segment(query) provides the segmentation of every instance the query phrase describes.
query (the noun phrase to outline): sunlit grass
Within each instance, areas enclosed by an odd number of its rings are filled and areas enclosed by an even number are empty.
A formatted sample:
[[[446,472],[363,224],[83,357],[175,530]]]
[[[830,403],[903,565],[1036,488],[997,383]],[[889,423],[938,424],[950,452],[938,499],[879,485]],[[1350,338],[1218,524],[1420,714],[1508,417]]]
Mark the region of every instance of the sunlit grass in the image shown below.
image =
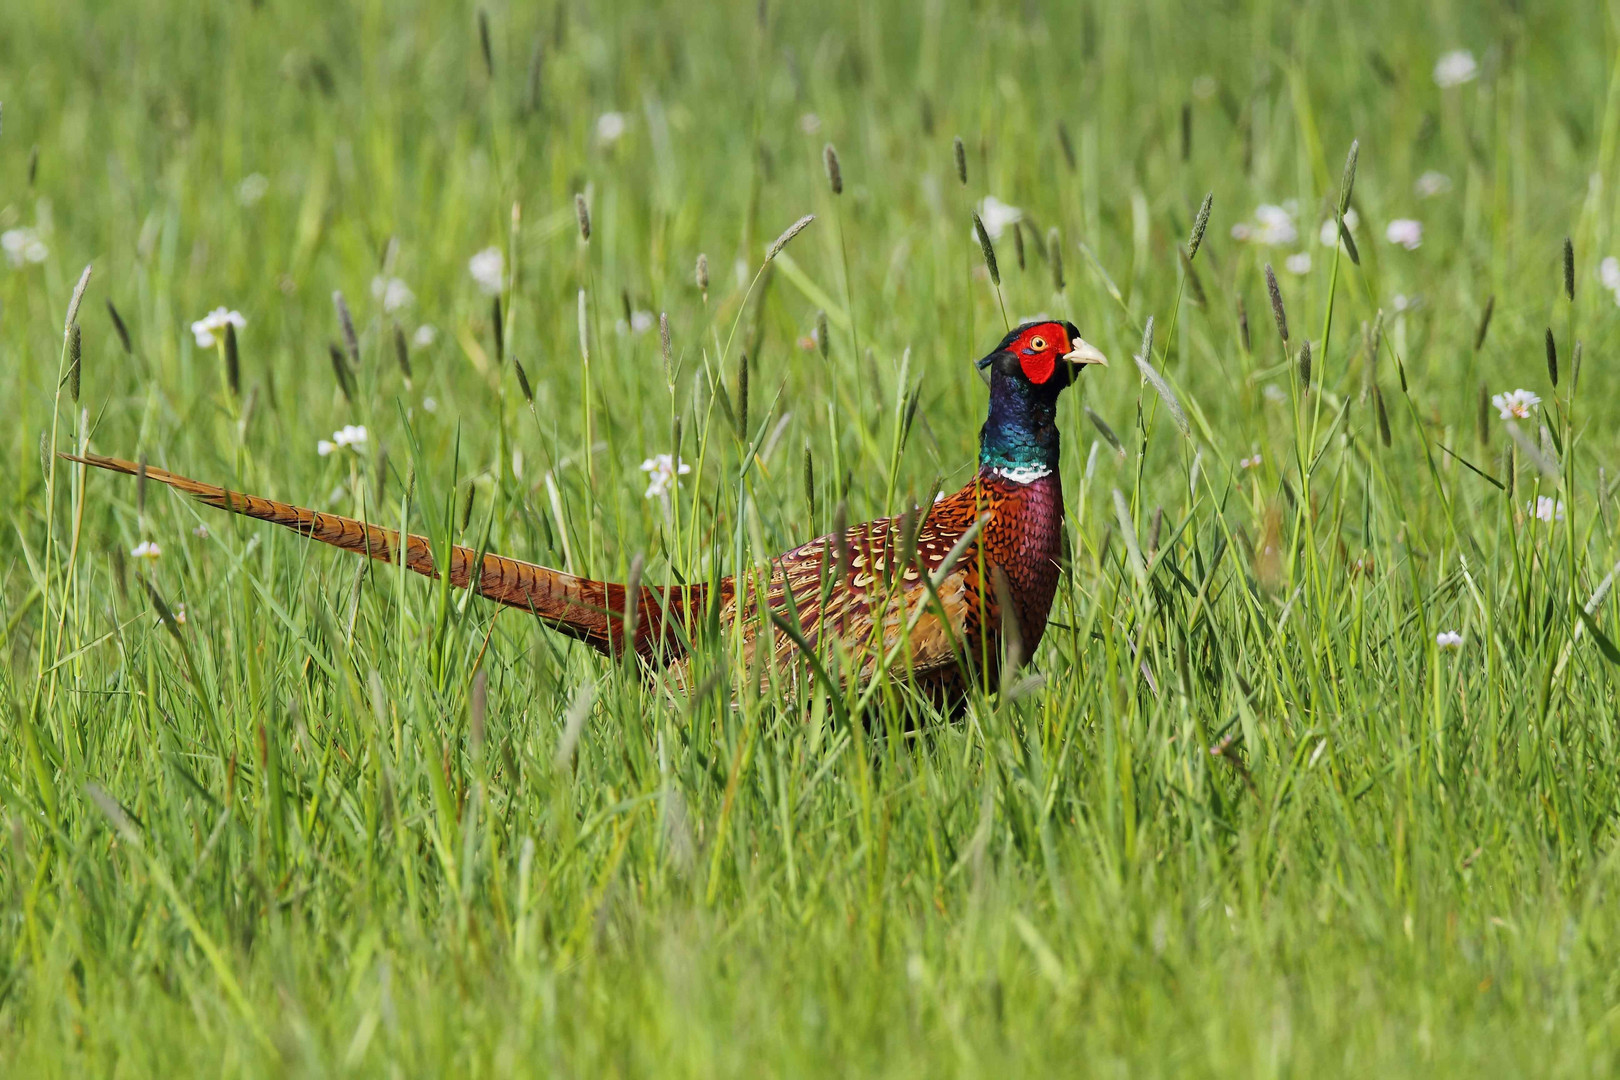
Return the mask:
[[[0,37],[0,397],[8,411],[0,541],[0,1064],[6,1073],[988,1072],[1606,1074],[1620,1063],[1617,830],[1616,333],[1620,22],[1591,5],[1354,10],[1323,4],[904,7],[367,5],[68,7],[21,0]],[[1062,406],[1070,565],[1031,674],[946,720],[889,684],[832,698],[814,683],[763,688],[726,640],[699,653],[685,694],[454,590],[51,457],[84,446],[230,486],[602,577],[692,582],[738,572],[836,525],[900,511],[970,477],[985,396],[972,365],[1014,319],[1040,311],[1071,319],[1113,359]],[[234,345],[191,328],[218,307],[241,312]],[[77,374],[64,315],[86,264]]]

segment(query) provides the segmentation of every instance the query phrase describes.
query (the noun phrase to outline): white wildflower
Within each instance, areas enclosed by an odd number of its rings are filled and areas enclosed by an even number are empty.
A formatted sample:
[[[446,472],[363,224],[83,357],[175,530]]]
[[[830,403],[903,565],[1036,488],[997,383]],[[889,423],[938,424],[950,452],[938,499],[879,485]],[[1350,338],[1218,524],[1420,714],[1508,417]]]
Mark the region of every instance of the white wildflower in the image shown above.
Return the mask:
[[[430,396],[422,398],[422,406],[425,411],[431,414],[436,413],[438,408],[438,404],[435,398]]]
[[[612,144],[624,135],[627,129],[627,118],[622,112],[610,111],[599,116],[595,125],[595,132],[598,142],[605,145]]]
[[[162,554],[161,546],[154,541],[143,541],[130,551],[130,557],[143,560],[154,561],[160,558]]]
[[[616,328],[620,334],[628,333],[643,334],[650,330],[655,324],[654,316],[649,311],[637,310],[632,312],[628,322],[622,319],[618,320]]]
[[[1258,451],[1254,455],[1240,459],[1239,464],[1240,468],[1246,471],[1259,468],[1263,460],[1262,456]]]
[[[223,307],[219,307],[210,312],[201,319],[193,322],[190,326],[198,348],[211,348],[223,340],[226,326],[234,326],[239,329],[245,326],[245,319],[240,312]]]
[[[468,265],[469,272],[482,292],[491,296],[499,294],[502,290],[504,279],[504,258],[499,248],[490,247],[480,251],[470,258]]]
[[[1463,637],[1460,632],[1452,631],[1442,631],[1436,634],[1436,644],[1439,649],[1460,650],[1463,644]]]
[[[25,227],[8,230],[0,234],[0,251],[3,251],[7,262],[14,268],[19,268],[29,264],[43,263],[48,257],[49,253],[37,230]]]
[[[1398,244],[1408,250],[1416,250],[1422,243],[1423,226],[1418,220],[1401,218],[1390,221],[1386,229],[1386,238],[1390,243]]]
[[[251,208],[267,194],[269,187],[269,181],[264,175],[254,172],[245,177],[237,184],[235,193],[238,203],[245,208]]]
[[[643,461],[640,466],[640,470],[648,474],[649,481],[644,498],[651,499],[666,497],[671,490],[678,486],[678,477],[691,473],[691,466],[683,461],[678,462],[671,454],[665,453],[656,455]]]
[[[1598,271],[1601,284],[1606,289],[1613,293],[1617,304],[1620,304],[1620,258],[1609,256],[1602,260]]]
[[[1252,242],[1264,246],[1286,246],[1297,242],[1298,232],[1294,218],[1294,213],[1286,203],[1282,205],[1262,204],[1256,208],[1253,222],[1236,224],[1232,227],[1231,234],[1235,239]]]
[[[206,539],[210,534],[209,530],[206,524],[199,524],[192,530],[192,534],[199,539]]]
[[[1500,418],[1505,420],[1530,418],[1534,409],[1540,404],[1541,400],[1537,394],[1530,390],[1522,388],[1493,395],[1491,399],[1492,405],[1497,408]]]
[[[371,284],[371,291],[374,299],[380,301],[385,312],[391,313],[411,305],[415,299],[414,293],[401,278],[378,275],[373,277]]]
[[[1611,255],[1603,259],[1599,267],[1599,277],[1603,287],[1612,291],[1620,290],[1620,258]]]
[[[186,605],[183,603],[178,603],[171,613],[174,621],[178,625],[185,625],[187,621]]]
[[[419,348],[425,348],[430,346],[435,342],[437,335],[436,328],[429,324],[421,324],[412,336],[412,344]]]
[[[1433,71],[1433,77],[1437,86],[1443,89],[1455,87],[1474,80],[1478,74],[1478,65],[1472,53],[1464,48],[1445,53],[1438,60]]]
[[[1335,218],[1329,218],[1322,223],[1319,233],[1320,243],[1324,246],[1331,246],[1342,241],[1339,235],[1338,223]],[[1353,235],[1359,224],[1359,216],[1354,209],[1346,209],[1343,218],[1345,228]]]
[[[987,195],[976,208],[988,236],[993,240],[999,239],[1007,228],[1011,227],[1022,220],[1022,212],[1018,207],[1007,204],[992,195]]]
[[[799,128],[805,135],[813,135],[819,132],[821,125],[821,120],[815,112],[805,112],[799,119]]]
[[[1449,192],[1452,188],[1452,180],[1445,174],[1432,169],[1421,174],[1415,182],[1414,187],[1415,194],[1420,198],[1427,199]]]
[[[1565,518],[1565,505],[1563,501],[1547,496],[1538,496],[1533,501],[1526,504],[1526,512],[1541,521],[1551,523],[1556,521],[1561,523]]]
[[[368,441],[368,431],[363,425],[346,425],[334,433],[331,440],[322,439],[317,442],[317,453],[323,457],[328,456],[338,450],[349,448],[358,448]]]
[[[1285,270],[1297,275],[1305,275],[1311,270],[1312,258],[1310,252],[1300,252],[1289,255],[1284,261]]]

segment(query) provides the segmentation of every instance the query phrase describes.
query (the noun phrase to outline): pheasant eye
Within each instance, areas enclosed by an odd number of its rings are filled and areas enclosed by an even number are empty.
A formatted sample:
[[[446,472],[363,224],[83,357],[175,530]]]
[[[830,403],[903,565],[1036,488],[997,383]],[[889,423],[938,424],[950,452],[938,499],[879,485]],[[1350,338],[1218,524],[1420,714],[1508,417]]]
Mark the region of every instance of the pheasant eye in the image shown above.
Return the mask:
[[[1042,351],[1046,349],[1047,343],[1044,337],[1036,336],[1030,340],[1030,347],[1036,351]]]

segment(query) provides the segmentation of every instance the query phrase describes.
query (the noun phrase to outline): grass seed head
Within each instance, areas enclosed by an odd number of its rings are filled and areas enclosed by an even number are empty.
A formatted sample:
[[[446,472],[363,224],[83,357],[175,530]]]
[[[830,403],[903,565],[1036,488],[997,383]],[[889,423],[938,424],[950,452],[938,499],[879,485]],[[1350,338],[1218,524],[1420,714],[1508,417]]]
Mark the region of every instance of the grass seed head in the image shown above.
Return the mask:
[[[491,315],[497,366],[504,362],[504,320],[501,299],[498,294],[492,298],[492,310]]]
[[[812,523],[815,519],[816,509],[815,486],[812,446],[807,438],[804,443],[803,464],[803,481],[808,517]]]
[[[396,322],[393,327],[393,337],[396,360],[404,378],[408,385],[412,379],[412,370],[409,355],[409,346],[403,328]]]
[[[591,235],[591,221],[589,209],[583,193],[576,192],[574,199],[576,215],[581,242],[589,242]]]
[[[1085,409],[1086,415],[1098,432],[1114,451],[1122,457],[1126,454],[1121,442],[1117,435],[1104,419],[1087,405]]]
[[[107,309],[122,347],[127,355],[132,355],[132,343],[129,332],[120,314],[110,298],[106,302]]]
[[[1490,442],[1491,403],[1489,390],[1486,382],[1482,380],[1479,386],[1476,420],[1478,440],[1481,446],[1488,446]]]
[[[482,57],[485,65],[487,77],[493,78],[493,60],[491,36],[487,11],[481,7],[477,13],[477,19]]]
[[[696,259],[695,268],[695,283],[702,293],[707,294],[709,287],[709,269],[706,254],[699,253]]]
[[[832,143],[828,142],[824,147],[823,154],[823,161],[830,188],[835,196],[841,195],[843,190],[843,182],[839,158],[836,150]]]
[[[1048,259],[1052,274],[1053,286],[1056,291],[1062,293],[1065,288],[1064,270],[1061,251],[1060,235],[1057,226],[1049,228],[1046,248]]]
[[[1016,221],[1013,226],[1013,233],[1016,261],[1020,271],[1024,271],[1026,267],[1026,255],[1022,224]]]
[[[77,316],[83,297],[91,276],[93,264],[87,264],[81,274],[71,295],[64,321],[64,341],[69,336],[77,321]]]
[[[823,359],[828,360],[830,353],[830,333],[827,315],[825,310],[817,310],[815,324],[815,334],[817,346]]]
[[[1549,326],[1545,333],[1545,347],[1547,368],[1550,381],[1555,389],[1558,384],[1558,367],[1557,350],[1554,335]]]
[[[69,382],[70,393],[72,401],[76,404],[80,401],[81,379],[81,358],[82,336],[80,328],[75,322],[69,329],[69,347],[70,359]]]
[[[1302,387],[1308,391],[1311,385],[1312,367],[1312,352],[1310,340],[1305,340],[1302,345],[1299,354],[1299,371]]]
[[[1337,227],[1340,240],[1343,244],[1349,257],[1354,265],[1360,266],[1359,251],[1353,236],[1342,217],[1337,221]]]
[[[1057,124],[1057,131],[1059,142],[1067,167],[1071,173],[1077,170],[1077,160],[1071,137],[1066,124],[1060,119]]]
[[[1348,152],[1342,175],[1338,201],[1338,216],[1341,220],[1349,207],[1355,179],[1359,153],[1359,140],[1353,140]]]
[[[979,214],[975,211],[972,215],[976,234],[981,248],[982,255],[993,284],[999,287],[1001,279],[994,249],[985,227]]]
[[[335,343],[329,343],[329,355],[336,381],[346,401],[352,406],[354,399],[354,394],[352,384],[352,378],[348,364],[344,357],[342,349]]]
[[[1213,196],[1212,190],[1206,194],[1195,217],[1189,238],[1187,253],[1189,261],[1195,258],[1206,232],[1209,219],[1212,208]]]
[[[790,242],[816,219],[814,214],[806,214],[789,226],[768,248],[765,260],[769,264],[786,246]]]
[[[228,387],[233,398],[240,398],[240,360],[238,339],[234,324],[227,323],[225,334],[224,351]]]
[[[1563,283],[1566,297],[1571,303],[1574,299],[1575,279],[1575,264],[1572,238],[1566,237],[1563,242]]]
[[[659,318],[659,329],[660,349],[664,370],[666,384],[673,389],[675,379],[673,363],[671,331],[667,312],[661,312]]]
[[[1392,437],[1385,402],[1380,388],[1375,384],[1373,388],[1373,395],[1379,432],[1380,441],[1387,450],[1392,444]]]
[[[514,357],[514,371],[522,394],[527,404],[533,407],[533,392],[526,372],[519,358]]]
[[[358,365],[360,358],[358,338],[351,313],[341,291],[334,291],[332,297],[347,354],[351,362]]]
[[[1289,343],[1289,333],[1286,314],[1280,289],[1273,267],[1268,262],[1264,268],[1267,288],[1276,326],[1285,348]]]
[[[740,352],[737,382],[737,428],[738,438],[746,443],[748,436],[749,358],[747,352]]]
[[[1473,348],[1476,353],[1481,349],[1490,326],[1494,309],[1495,298],[1493,293],[1488,299],[1481,316],[1475,335]]]
[[[953,154],[956,171],[959,181],[964,187],[967,183],[967,168],[965,148],[962,138],[958,135],[953,138]]]

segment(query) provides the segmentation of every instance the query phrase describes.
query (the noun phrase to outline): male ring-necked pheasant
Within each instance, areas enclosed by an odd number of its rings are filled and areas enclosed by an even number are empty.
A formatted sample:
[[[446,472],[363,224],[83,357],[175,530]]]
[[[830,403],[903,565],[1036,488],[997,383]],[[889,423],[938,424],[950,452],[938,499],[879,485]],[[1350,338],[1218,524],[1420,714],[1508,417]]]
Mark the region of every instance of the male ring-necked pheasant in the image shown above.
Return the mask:
[[[1015,663],[1030,656],[1043,635],[1058,580],[1063,521],[1056,404],[1082,365],[1108,362],[1069,322],[1041,321],[1018,325],[977,366],[989,372],[989,411],[981,432],[979,472],[966,486],[926,509],[866,523],[810,541],[777,557],[767,573],[685,586],[640,586],[627,606],[627,588],[488,553],[475,582],[471,570],[479,553],[460,545],[450,550],[450,581],[498,602],[531,611],[547,625],[613,656],[630,648],[651,667],[675,667],[682,677],[695,640],[718,630],[730,640],[740,611],[745,655],[768,647],[774,663],[791,670],[806,648],[835,661],[830,670],[864,681],[881,672],[909,678],[923,694],[945,706],[959,702],[971,680],[994,678],[1009,640],[1017,644]],[[328,544],[439,577],[430,542],[365,522],[240,493],[148,466],[146,475],[214,507],[284,526]],[[88,454],[71,460],[133,476],[140,466],[124,460]]]

